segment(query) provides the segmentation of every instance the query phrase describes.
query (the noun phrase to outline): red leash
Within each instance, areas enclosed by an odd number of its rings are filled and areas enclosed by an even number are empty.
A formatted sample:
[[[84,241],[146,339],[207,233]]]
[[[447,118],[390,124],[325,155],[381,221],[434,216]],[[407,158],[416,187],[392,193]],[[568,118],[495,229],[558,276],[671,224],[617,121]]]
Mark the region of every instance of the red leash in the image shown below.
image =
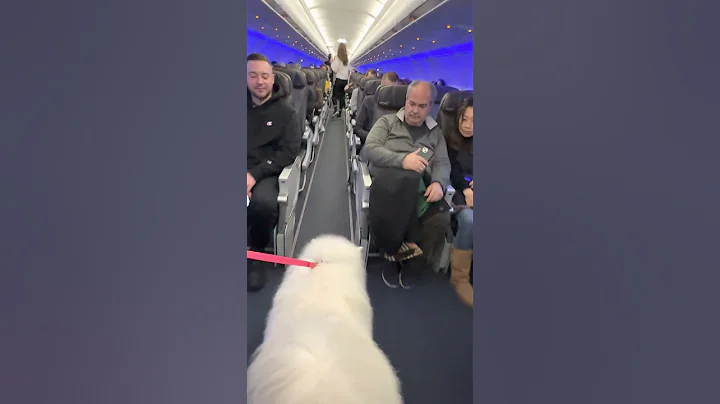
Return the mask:
[[[297,266],[302,266],[312,268],[316,266],[316,263],[292,258],[270,254],[247,250],[247,258],[249,259],[284,265],[288,266],[292,265]]]

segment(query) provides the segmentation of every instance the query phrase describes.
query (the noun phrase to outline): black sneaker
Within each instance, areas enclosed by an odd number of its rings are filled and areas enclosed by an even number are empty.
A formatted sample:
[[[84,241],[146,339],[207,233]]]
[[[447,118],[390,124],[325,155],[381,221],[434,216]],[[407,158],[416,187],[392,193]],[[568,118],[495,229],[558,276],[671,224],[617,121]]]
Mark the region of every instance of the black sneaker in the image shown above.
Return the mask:
[[[247,260],[247,284],[249,292],[256,292],[260,290],[265,286],[267,277],[266,270],[261,263],[253,260]]]

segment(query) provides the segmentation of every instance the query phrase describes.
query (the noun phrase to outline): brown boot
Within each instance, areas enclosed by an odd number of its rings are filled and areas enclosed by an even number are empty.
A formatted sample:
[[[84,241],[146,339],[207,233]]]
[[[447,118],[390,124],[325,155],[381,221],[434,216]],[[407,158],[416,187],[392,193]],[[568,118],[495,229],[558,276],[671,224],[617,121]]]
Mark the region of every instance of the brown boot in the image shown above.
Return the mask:
[[[472,250],[459,250],[453,247],[451,253],[451,282],[455,289],[461,301],[465,304],[471,307],[473,306],[473,286],[469,283],[470,279],[470,273],[472,265]]]

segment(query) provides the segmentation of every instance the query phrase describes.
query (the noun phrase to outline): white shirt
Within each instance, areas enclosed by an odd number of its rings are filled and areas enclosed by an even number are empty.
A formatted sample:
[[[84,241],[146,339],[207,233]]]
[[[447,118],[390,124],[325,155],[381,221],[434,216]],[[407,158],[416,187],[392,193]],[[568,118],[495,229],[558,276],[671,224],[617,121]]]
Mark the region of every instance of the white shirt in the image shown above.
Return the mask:
[[[332,63],[331,68],[335,74],[335,78],[343,80],[348,80],[350,75],[352,68],[349,64],[344,66],[340,59],[336,57]]]

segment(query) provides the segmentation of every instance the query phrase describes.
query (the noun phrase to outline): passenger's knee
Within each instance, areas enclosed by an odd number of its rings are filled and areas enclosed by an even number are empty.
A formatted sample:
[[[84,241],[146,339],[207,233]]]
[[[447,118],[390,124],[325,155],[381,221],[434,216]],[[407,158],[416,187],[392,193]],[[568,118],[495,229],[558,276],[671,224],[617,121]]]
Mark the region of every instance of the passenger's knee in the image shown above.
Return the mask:
[[[279,205],[277,201],[277,194],[272,192],[258,192],[253,194],[250,203],[247,209],[248,210],[247,214],[251,215],[274,216],[278,214]]]
[[[458,224],[461,226],[467,226],[472,227],[473,225],[473,217],[474,219],[473,210],[470,208],[466,209],[464,209],[459,212],[457,216]]]
[[[276,199],[272,199],[265,197],[264,198],[258,197],[253,197],[249,206],[248,207],[248,214],[271,215],[277,214],[278,209],[279,207]]]

